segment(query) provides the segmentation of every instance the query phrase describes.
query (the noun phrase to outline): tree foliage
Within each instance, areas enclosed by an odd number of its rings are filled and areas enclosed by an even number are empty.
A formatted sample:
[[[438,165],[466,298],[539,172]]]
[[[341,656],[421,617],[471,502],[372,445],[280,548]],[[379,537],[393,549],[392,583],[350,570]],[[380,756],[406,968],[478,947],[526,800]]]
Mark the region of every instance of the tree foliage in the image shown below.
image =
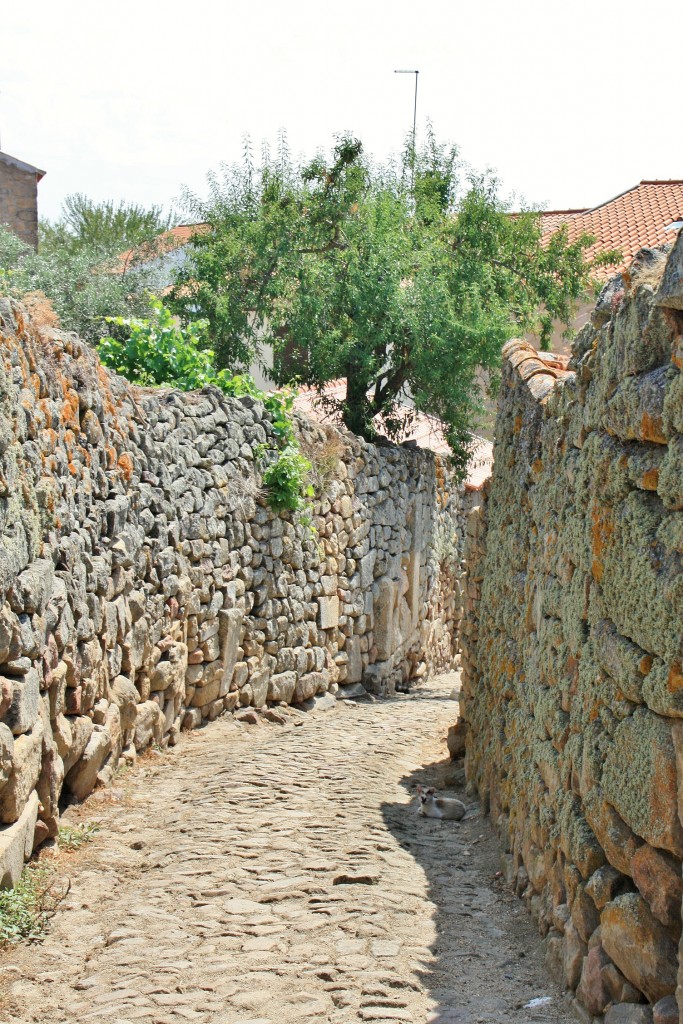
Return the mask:
[[[302,454],[292,418],[293,394],[287,389],[266,393],[259,389],[249,375],[232,375],[227,369],[215,370],[213,351],[207,347],[206,333],[208,325],[206,320],[191,321],[182,326],[158,298],[151,297],[151,316],[145,319],[117,317],[106,318],[116,329],[116,337],[107,336],[100,340],[98,351],[102,363],[132,382],[144,386],[166,386],[188,391],[212,385],[232,397],[249,397],[263,403],[269,415],[276,442],[274,447],[263,446],[260,456],[263,467],[263,482],[267,490],[269,503],[277,511],[303,512],[312,493],[308,480],[311,464]]]
[[[111,200],[97,203],[82,193],[75,193],[66,197],[63,203],[60,217],[53,223],[40,221],[40,246],[42,250],[67,249],[72,252],[87,250],[113,257],[131,248],[148,243],[171,227],[175,221],[172,214],[165,214],[161,206],[154,205],[149,208],[123,201],[117,203]]]
[[[208,320],[219,366],[248,367],[266,342],[273,346],[276,377],[281,380],[293,377],[321,389],[332,379],[347,377],[347,394],[340,410],[349,429],[372,438],[379,413],[384,431],[399,438],[415,408],[441,418],[460,467],[482,402],[481,369],[496,372],[503,343],[516,334],[535,329],[547,338],[553,317],[568,322],[574,301],[588,284],[589,270],[582,257],[588,238],[571,244],[562,230],[545,246],[541,244],[540,218],[531,212],[510,215],[493,177],[467,172],[453,147],[440,146],[430,130],[425,147],[388,166],[375,166],[365,158],[360,141],[347,136],[340,138],[329,161],[321,155],[301,167],[293,163],[284,144],[274,158],[267,151],[257,166],[247,148],[242,165],[224,167],[221,176],[211,176],[209,199],[185,196],[194,217],[210,225],[210,230],[196,237],[192,258],[185,264],[173,296],[174,308],[184,315],[197,311]]]
[[[4,227],[0,226],[0,292],[21,299],[32,293],[42,293],[49,299],[63,329],[73,331],[92,344],[97,344],[107,317],[115,315],[128,316],[146,316],[150,310],[149,290],[156,284],[154,271],[141,266],[121,274],[117,261],[105,258],[100,250],[84,246],[76,250],[58,245],[42,249],[37,253]]]

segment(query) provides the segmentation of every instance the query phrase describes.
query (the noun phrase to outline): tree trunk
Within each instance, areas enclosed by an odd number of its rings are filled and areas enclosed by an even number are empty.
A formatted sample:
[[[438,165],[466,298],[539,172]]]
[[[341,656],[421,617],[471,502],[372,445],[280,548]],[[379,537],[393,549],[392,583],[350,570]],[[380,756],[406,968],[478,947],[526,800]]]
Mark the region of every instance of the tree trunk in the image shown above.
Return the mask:
[[[369,383],[354,361],[349,361],[347,368],[347,392],[343,415],[344,422],[348,429],[354,433],[369,439],[373,437],[375,432],[371,417],[370,404],[367,397]]]

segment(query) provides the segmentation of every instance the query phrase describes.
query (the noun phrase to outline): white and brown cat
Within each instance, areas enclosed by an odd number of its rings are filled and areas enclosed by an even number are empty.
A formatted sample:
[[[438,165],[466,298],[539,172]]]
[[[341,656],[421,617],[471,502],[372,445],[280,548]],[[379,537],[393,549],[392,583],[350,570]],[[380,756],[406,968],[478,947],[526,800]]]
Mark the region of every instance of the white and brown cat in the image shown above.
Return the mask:
[[[417,792],[420,803],[418,813],[427,817],[458,821],[463,818],[467,810],[466,806],[459,800],[454,798],[438,797],[434,788],[424,788],[418,784]]]

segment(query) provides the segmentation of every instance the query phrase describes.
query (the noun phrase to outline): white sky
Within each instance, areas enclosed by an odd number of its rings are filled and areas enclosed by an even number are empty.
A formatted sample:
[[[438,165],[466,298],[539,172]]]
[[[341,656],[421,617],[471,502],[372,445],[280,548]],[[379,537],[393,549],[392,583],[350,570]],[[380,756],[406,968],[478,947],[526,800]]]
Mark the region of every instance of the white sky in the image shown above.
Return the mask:
[[[380,159],[398,148],[412,123],[414,77],[393,75],[394,68],[419,68],[418,134],[429,116],[440,139],[457,142],[465,159],[479,168],[495,167],[506,189],[553,208],[593,206],[645,178],[683,178],[680,49],[683,36],[683,4],[678,0],[482,0],[423,0],[422,4],[405,0],[262,0],[250,3],[231,0],[114,0],[33,0],[4,7],[0,32],[0,125],[2,150],[48,171],[39,188],[40,215],[55,217],[66,194],[80,190],[98,200],[109,198],[168,205],[179,196],[181,184],[202,192],[206,171],[240,156],[243,133],[274,142],[279,128],[287,128],[292,152],[310,155],[321,146],[328,150],[334,133],[349,129]]]

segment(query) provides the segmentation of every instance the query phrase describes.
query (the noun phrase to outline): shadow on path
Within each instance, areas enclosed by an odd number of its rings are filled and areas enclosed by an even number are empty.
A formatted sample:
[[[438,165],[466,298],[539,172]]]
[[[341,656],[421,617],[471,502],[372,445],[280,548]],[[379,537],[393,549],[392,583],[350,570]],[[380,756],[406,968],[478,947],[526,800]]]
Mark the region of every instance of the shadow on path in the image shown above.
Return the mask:
[[[457,783],[463,774],[447,758],[409,773],[400,783],[414,797],[417,784],[434,786],[445,795],[456,796],[468,805],[468,813],[462,822],[442,821],[417,815],[417,797],[406,815],[406,804],[383,804],[382,811],[387,828],[425,873],[434,910],[435,939],[421,964],[415,964],[415,972],[438,1006],[427,1019],[438,1024],[475,1024],[511,1021],[563,1022],[573,1020],[544,966],[542,941],[529,919],[524,904],[513,895],[499,874],[499,848],[490,822]],[[531,999],[550,995],[551,1001],[536,1009],[525,1006]],[[413,696],[428,703],[444,697],[419,691]]]

